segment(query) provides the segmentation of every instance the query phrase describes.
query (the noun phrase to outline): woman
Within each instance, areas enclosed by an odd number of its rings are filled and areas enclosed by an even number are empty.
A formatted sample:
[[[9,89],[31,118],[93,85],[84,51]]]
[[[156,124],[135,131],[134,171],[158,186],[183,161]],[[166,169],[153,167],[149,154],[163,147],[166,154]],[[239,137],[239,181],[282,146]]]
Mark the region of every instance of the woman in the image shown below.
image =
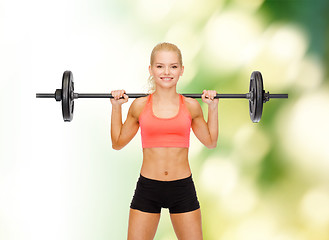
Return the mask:
[[[160,43],[153,49],[149,68],[150,78],[155,87],[154,92],[146,97],[135,99],[131,105],[127,115],[126,121],[122,124],[122,116],[121,105],[129,100],[124,90],[111,91],[114,98],[112,100],[111,131],[112,147],[117,150],[123,148],[136,134],[140,126],[141,128],[143,155],[143,163],[130,209],[128,232],[128,240],[134,240],[139,239],[146,240],[154,238],[160,218],[161,208],[169,208],[170,215],[174,230],[178,239],[183,240],[198,240],[203,239],[202,234],[201,213],[188,161],[190,127],[198,139],[208,148],[216,148],[218,136],[218,99],[214,99],[216,92],[203,90],[202,101],[208,105],[208,122],[204,120],[202,109],[197,100],[184,97],[176,92],[177,83],[184,70],[181,53],[177,46],[169,43]]]

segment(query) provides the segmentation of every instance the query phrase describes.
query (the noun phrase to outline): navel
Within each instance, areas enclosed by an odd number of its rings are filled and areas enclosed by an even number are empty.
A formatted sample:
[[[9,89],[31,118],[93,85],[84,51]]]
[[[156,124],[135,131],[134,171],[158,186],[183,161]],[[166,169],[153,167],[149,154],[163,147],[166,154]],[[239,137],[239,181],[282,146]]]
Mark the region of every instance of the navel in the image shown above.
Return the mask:
[[[168,171],[165,171],[164,174],[167,175],[168,175]]]

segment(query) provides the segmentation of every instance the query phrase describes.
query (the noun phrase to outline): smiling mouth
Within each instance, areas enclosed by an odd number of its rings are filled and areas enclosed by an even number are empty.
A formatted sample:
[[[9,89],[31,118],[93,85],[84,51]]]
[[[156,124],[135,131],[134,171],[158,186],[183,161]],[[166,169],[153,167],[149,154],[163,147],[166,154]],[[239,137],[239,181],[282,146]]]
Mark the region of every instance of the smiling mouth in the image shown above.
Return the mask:
[[[170,81],[174,78],[170,77],[161,77],[160,79],[164,81]]]

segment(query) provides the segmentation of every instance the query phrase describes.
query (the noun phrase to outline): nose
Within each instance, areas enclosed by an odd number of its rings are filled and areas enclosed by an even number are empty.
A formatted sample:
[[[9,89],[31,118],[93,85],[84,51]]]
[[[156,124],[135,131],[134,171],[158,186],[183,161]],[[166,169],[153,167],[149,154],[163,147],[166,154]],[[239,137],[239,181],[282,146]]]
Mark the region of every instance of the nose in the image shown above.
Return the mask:
[[[170,71],[169,67],[165,67],[164,73],[167,75],[171,72]]]

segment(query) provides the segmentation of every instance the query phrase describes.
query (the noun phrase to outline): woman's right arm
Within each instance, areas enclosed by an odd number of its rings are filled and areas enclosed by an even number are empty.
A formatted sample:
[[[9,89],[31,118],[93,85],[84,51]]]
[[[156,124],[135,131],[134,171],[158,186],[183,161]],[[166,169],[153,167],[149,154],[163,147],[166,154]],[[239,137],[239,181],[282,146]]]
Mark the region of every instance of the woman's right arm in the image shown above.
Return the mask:
[[[112,91],[113,99],[111,99],[112,106],[111,121],[111,132],[112,148],[116,150],[120,150],[129,143],[136,134],[139,128],[138,117],[136,106],[136,99],[131,105],[129,109],[126,121],[122,124],[122,104],[128,102],[128,96],[126,96],[124,90],[120,90],[118,91]],[[125,99],[120,99],[122,95]]]

